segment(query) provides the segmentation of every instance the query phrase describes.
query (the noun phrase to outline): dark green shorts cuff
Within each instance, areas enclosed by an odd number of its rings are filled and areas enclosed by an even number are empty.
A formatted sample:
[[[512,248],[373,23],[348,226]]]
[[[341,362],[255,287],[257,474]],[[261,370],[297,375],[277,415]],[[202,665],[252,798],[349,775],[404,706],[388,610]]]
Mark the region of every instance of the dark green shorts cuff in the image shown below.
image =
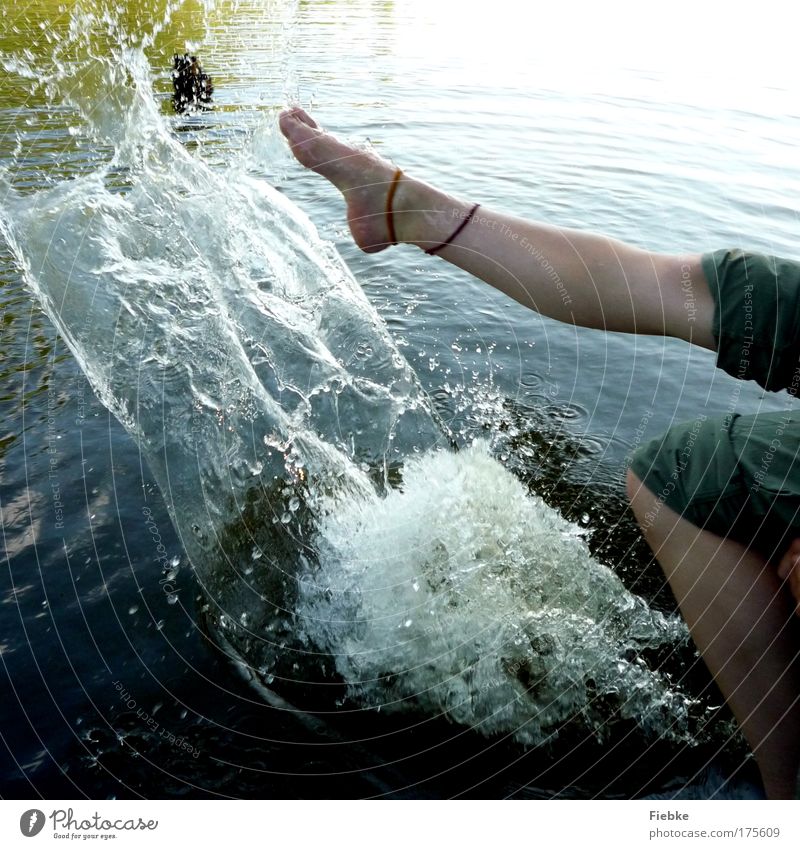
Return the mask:
[[[654,504],[641,522],[646,526],[653,525],[664,505],[694,525],[723,537],[732,538],[769,556],[781,553],[791,539],[800,536],[800,419],[787,411],[746,416],[734,415],[721,418],[702,418],[671,428],[663,437],[643,446],[634,454],[630,468],[656,498]]]
[[[736,250],[720,250],[703,255],[701,263],[715,303],[712,330],[718,345],[717,366],[736,378],[756,381],[764,388],[773,391],[788,389],[792,395],[800,390],[800,271],[800,263],[775,257]]]

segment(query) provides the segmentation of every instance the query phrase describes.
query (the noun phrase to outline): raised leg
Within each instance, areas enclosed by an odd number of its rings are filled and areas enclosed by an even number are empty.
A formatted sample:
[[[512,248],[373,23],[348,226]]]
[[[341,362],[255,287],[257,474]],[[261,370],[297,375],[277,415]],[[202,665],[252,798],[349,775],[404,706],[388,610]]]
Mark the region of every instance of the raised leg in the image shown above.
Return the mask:
[[[665,573],[696,644],[732,710],[755,755],[768,798],[793,798],[800,760],[800,642],[792,598],[772,567],[761,555],[739,543],[697,528],[661,502],[632,472],[628,472],[628,493],[633,510],[642,527],[644,535]]]
[[[716,344],[712,334],[713,300],[697,255],[671,256],[652,253],[600,235],[532,222],[481,207],[456,240],[438,254],[531,308],[550,317],[581,326],[627,332],[675,336],[713,350]],[[279,123],[299,161],[332,181],[346,198],[350,229],[357,244],[367,252],[382,250],[390,244],[385,205],[396,167],[371,153],[344,143],[322,130],[299,108],[283,112]],[[450,196],[421,181],[404,175],[399,181],[392,204],[397,240],[427,249],[446,241],[471,209],[473,204]]]

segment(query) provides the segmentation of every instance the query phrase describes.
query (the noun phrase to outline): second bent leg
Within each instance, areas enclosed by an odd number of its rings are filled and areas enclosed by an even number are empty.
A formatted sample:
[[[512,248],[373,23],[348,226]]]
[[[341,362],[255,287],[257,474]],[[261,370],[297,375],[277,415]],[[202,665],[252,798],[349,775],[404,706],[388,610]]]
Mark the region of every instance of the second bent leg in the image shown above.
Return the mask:
[[[800,760],[800,641],[791,598],[774,569],[761,555],[735,541],[719,537],[688,522],[657,498],[632,472],[628,475],[628,490],[633,510],[670,584],[698,649],[730,706],[755,755],[769,798],[793,798]]]

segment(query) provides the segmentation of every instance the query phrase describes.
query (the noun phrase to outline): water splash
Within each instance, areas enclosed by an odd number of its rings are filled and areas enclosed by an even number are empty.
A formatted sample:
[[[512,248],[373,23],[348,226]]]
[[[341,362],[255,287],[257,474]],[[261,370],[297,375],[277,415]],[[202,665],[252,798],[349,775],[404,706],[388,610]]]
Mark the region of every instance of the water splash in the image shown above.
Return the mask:
[[[206,596],[207,619],[264,680],[288,688],[335,680],[356,703],[444,715],[489,734],[506,733],[527,744],[550,738],[565,722],[581,722],[600,735],[612,718],[631,719],[647,734],[686,733],[686,701],[642,660],[641,650],[683,639],[683,626],[651,611],[590,557],[579,534],[478,448],[457,455],[438,449],[450,442],[413,373],[343,262],[295,205],[239,162],[214,170],[181,147],[158,112],[143,43],[123,36],[110,13],[75,18],[63,50],[81,43],[85,84],[70,88],[68,99],[85,123],[89,137],[108,148],[108,155],[92,172],[32,193],[19,193],[3,183],[0,228],[28,285],[63,336],[99,396],[137,442],[162,491]],[[58,73],[50,78],[49,98],[66,96]]]
[[[459,453],[438,452],[409,462],[404,469],[402,489],[341,504],[328,511],[318,533],[319,568],[309,573],[299,598],[298,617],[311,643],[328,647],[353,699],[387,710],[418,709],[429,715],[443,715],[488,734],[509,733],[522,743],[535,744],[551,738],[565,722],[578,722],[603,737],[619,720],[632,719],[649,734],[679,736],[686,732],[686,700],[645,664],[641,651],[681,640],[686,634],[680,621],[663,616],[626,591],[616,575],[592,558],[579,530],[528,491],[478,444]]]

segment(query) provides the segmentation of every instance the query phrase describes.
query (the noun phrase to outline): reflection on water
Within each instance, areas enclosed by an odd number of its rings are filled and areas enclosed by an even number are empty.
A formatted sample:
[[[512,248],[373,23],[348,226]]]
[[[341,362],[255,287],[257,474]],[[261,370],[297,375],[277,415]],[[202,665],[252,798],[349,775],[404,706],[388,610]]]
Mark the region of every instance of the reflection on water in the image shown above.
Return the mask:
[[[120,678],[149,717],[166,700],[164,727],[183,730],[202,754],[189,772],[198,787],[217,779],[221,739],[242,762],[280,771],[281,740],[352,737],[345,717],[368,706],[399,705],[538,744],[558,731],[562,757],[592,740],[590,753],[573,756],[576,773],[595,768],[594,793],[620,780],[603,771],[600,729],[613,717],[621,740],[666,732],[724,742],[729,726],[714,722],[708,682],[679,643],[676,622],[651,613],[648,626],[626,618],[645,609],[589,557],[580,535],[636,590],[669,607],[631,529],[606,494],[632,441],[702,407],[727,408],[733,384],[713,374],[709,357],[674,344],[573,331],[539,319],[455,272],[400,251],[363,258],[342,238],[341,247],[393,337],[291,206],[256,180],[265,177],[313,213],[325,236],[340,239],[342,209],[333,191],[292,165],[274,128],[275,111],[290,98],[316,103],[322,120],[393,154],[407,168],[463,191],[511,209],[593,228],[662,249],[714,247],[730,239],[795,255],[797,167],[788,152],[799,125],[780,86],[754,101],[755,77],[736,108],[728,108],[715,77],[702,71],[699,86],[657,52],[604,64],[593,44],[582,63],[571,62],[563,37],[547,39],[533,57],[522,49],[531,15],[481,18],[445,4],[221,2],[162,3],[37,3],[1,35],[0,164],[14,193],[3,197],[9,241],[95,388],[138,440],[138,449],[99,410],[71,359],[38,313],[27,331],[29,298],[10,259],[3,281],[4,410],[3,523],[17,541],[7,598],[18,600],[25,622],[61,621],[70,605],[51,606],[68,588],[76,614],[93,607],[89,636],[115,648],[79,687],[57,661],[45,665],[67,699],[67,724],[52,745],[72,763],[99,765],[143,788],[140,767],[111,757],[115,727],[139,750],[186,776],[182,752],[153,739],[124,704],[93,711],[80,696],[85,687],[102,704],[118,701],[112,683]],[[252,749],[234,743],[264,726],[250,717],[222,718],[216,709],[248,700],[207,655],[214,652],[197,622],[249,659],[262,684],[288,677],[299,700],[306,680],[326,681],[322,703],[342,702],[333,728],[300,722]],[[397,470],[378,463],[407,409],[414,412],[388,466],[420,447],[444,441],[438,418],[461,445],[488,431],[499,459],[578,524],[568,527],[527,497],[496,463],[468,453],[409,466],[406,490],[379,499],[370,487],[396,482]],[[169,115],[171,56],[197,50],[217,85],[215,111],[186,120]],[[11,630],[12,679],[20,680],[27,643],[39,654],[47,643]],[[274,618],[264,607],[290,601],[299,549],[302,604]],[[746,387],[735,400],[749,409],[788,403]],[[53,766],[28,742],[30,774],[47,785]],[[172,559],[188,551],[199,572],[166,570],[155,534]],[[382,754],[406,747],[407,733],[378,716],[375,732],[395,737]],[[383,368],[405,375],[383,395],[364,384]],[[378,792],[426,776],[422,755]],[[180,532],[176,538],[137,449],[147,458]],[[318,493],[308,493],[303,469],[337,471]],[[491,521],[481,492],[517,505]],[[621,794],[639,793],[646,779],[632,766]],[[568,10],[545,13],[552,32],[563,35]],[[341,749],[315,771],[335,773],[345,764]],[[475,741],[452,747],[453,763],[470,758]],[[682,680],[675,690],[651,671],[659,665]],[[260,792],[230,774],[229,794]],[[362,768],[372,768],[382,744],[360,752]],[[496,47],[494,61],[476,63],[474,47]],[[68,660],[88,668],[91,651],[74,648]],[[443,502],[462,520],[435,524]],[[405,360],[435,401],[431,412]],[[196,684],[214,667],[210,695]],[[128,658],[129,636],[141,647],[139,658]],[[540,786],[556,790],[570,769]],[[554,597],[541,591],[555,581],[565,584]],[[317,521],[304,526],[310,495]],[[103,788],[88,770],[79,780]]]

